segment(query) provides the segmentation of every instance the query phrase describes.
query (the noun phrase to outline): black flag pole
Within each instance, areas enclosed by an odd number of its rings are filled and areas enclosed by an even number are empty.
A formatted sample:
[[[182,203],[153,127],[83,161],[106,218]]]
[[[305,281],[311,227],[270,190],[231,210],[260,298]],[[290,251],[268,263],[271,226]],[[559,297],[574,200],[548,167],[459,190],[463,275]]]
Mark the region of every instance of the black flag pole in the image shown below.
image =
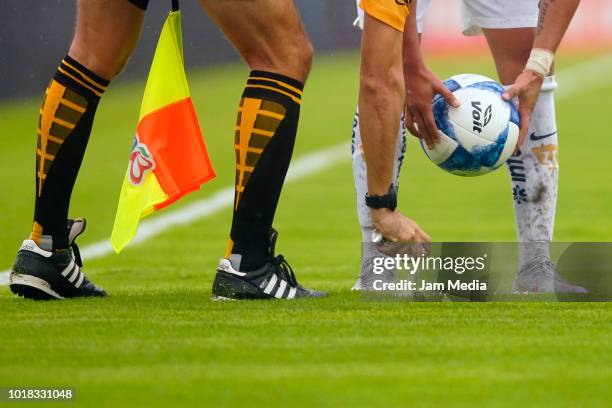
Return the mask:
[[[172,0],[172,11],[179,11],[179,0]]]

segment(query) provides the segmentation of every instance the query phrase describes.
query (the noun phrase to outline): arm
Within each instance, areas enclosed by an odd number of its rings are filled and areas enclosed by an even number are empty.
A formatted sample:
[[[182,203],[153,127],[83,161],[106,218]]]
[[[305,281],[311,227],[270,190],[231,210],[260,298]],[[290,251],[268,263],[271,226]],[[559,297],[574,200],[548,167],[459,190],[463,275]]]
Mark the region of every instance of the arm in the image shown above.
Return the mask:
[[[424,139],[428,146],[432,148],[435,142],[439,141],[439,133],[433,117],[431,105],[434,94],[440,93],[451,106],[458,107],[459,103],[455,97],[433,73],[427,69],[423,60],[417,28],[416,15],[417,0],[413,0],[410,7],[410,14],[407,19],[403,37],[403,61],[404,81],[406,93],[406,109],[405,122],[410,133],[417,137]]]
[[[514,84],[504,95],[504,99],[508,100],[518,97],[521,126],[517,148],[517,151],[523,143],[527,135],[532,113],[540,93],[543,80],[550,72],[556,51],[578,7],[580,0],[540,0],[540,12],[537,30],[531,55],[522,74],[517,79]]]
[[[396,142],[404,98],[402,83],[401,60],[401,33],[388,25],[366,14],[362,43],[359,101],[359,122],[365,159],[368,171],[368,191],[370,195],[387,195],[392,178]]]
[[[536,36],[534,43],[534,48],[550,50],[552,53],[556,52],[561,41],[568,27],[571,22],[581,0],[542,0],[540,4],[540,12]]]
[[[400,31],[366,14],[362,44],[359,102],[360,128],[367,173],[368,196],[383,196],[388,195],[392,179],[396,142],[404,101],[402,63],[402,35]],[[372,224],[387,240],[395,242],[430,242],[429,236],[413,221],[391,208],[371,208]]]

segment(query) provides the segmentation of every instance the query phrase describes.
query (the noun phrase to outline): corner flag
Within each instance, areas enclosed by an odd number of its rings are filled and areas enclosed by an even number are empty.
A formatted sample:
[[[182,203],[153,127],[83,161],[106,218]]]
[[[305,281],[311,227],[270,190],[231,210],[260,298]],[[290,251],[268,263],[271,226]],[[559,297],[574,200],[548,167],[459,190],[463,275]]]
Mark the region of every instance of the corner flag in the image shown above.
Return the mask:
[[[140,219],[171,204],[185,195],[198,189],[200,185],[214,178],[215,174],[206,149],[190,94],[184,68],[180,12],[177,7],[173,7],[173,11],[169,13],[159,39],[143,97],[136,135],[132,146],[127,173],[122,186],[115,220],[111,236],[111,244],[118,254],[136,235]]]

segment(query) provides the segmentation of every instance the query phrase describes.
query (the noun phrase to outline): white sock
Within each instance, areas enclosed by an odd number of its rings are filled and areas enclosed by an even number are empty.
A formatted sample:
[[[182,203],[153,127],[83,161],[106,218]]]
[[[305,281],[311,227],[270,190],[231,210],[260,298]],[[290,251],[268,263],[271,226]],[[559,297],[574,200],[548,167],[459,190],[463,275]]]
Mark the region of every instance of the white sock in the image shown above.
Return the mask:
[[[363,154],[359,123],[359,113],[357,108],[355,115],[353,125],[351,149],[353,164],[353,172],[356,195],[356,201],[358,217],[362,232],[362,242],[371,242],[371,235],[373,230],[370,209],[365,204],[364,198],[367,191],[367,172],[365,160]],[[405,155],[407,142],[406,137],[407,132],[404,126],[402,117],[397,139],[393,178],[393,182],[396,187],[399,187],[399,181],[400,171]]]
[[[548,257],[548,244],[553,238],[559,168],[557,160],[558,142],[555,112],[554,93],[557,86],[554,76],[545,78],[540,95],[535,107],[526,140],[518,155],[511,158],[508,162],[508,167],[512,181],[512,192],[517,230],[517,238],[520,243],[519,269],[535,258]]]

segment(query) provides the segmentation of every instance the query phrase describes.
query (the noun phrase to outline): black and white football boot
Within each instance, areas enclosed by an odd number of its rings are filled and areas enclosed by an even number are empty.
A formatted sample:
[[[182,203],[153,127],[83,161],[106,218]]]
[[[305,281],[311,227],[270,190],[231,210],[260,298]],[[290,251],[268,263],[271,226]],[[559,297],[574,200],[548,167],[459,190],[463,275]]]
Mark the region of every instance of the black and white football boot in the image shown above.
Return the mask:
[[[9,284],[12,292],[25,298],[37,300],[48,300],[81,297],[106,297],[106,292],[92,283],[81,270],[82,264],[79,250],[74,241],[85,230],[86,224],[85,219],[68,220],[69,240],[70,248],[60,252],[50,252],[42,249],[32,240],[25,240],[20,249],[10,275]]]
[[[272,228],[270,238],[270,246],[268,250],[268,261],[259,269],[252,271],[244,272],[236,270],[229,259],[221,258],[216,274],[212,290],[212,300],[274,299],[290,299],[328,296],[325,292],[305,288],[297,282],[294,272],[282,255],[274,256],[274,250],[278,233]]]

